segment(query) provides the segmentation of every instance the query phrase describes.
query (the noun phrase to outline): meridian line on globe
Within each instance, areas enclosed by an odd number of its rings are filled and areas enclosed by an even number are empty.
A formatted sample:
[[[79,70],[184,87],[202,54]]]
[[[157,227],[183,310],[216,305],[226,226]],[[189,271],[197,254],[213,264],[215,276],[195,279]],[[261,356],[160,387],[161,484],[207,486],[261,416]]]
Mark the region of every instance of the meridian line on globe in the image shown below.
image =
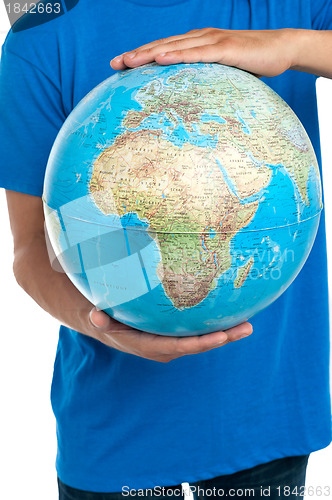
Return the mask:
[[[274,226],[270,227],[266,227],[259,229],[241,229],[241,233],[252,232],[259,232],[272,230],[277,228]],[[115,228],[122,227],[120,223],[117,220],[113,219],[111,224],[100,224],[100,226]],[[95,224],[95,222],[86,220],[87,219],[70,216],[66,214],[66,218],[74,220],[81,221],[88,224]],[[316,214],[300,221],[301,223],[309,221],[314,218],[319,217],[322,210],[322,207]],[[145,228],[138,226],[131,226],[129,231],[145,231]],[[291,226],[298,225],[298,222],[294,222],[283,225],[279,225],[278,228],[285,228]],[[162,231],[163,233],[180,234],[187,234],[187,231],[178,231],[180,232],[172,231]],[[60,235],[60,231],[62,228],[59,222],[51,222],[58,227],[57,231]],[[45,203],[45,210],[55,211]],[[219,230],[214,232],[224,233],[228,231]],[[72,202],[68,202],[65,206],[70,206]],[[196,231],[197,234],[202,234],[202,231]],[[133,214],[138,216],[137,212],[130,212]],[[206,232],[210,233],[210,229],[206,228]],[[148,232],[154,232],[150,227]],[[45,218],[49,218],[48,214]],[[159,233],[161,231],[154,231]],[[191,233],[195,233],[193,230]],[[114,215],[119,216],[116,214],[112,214]]]

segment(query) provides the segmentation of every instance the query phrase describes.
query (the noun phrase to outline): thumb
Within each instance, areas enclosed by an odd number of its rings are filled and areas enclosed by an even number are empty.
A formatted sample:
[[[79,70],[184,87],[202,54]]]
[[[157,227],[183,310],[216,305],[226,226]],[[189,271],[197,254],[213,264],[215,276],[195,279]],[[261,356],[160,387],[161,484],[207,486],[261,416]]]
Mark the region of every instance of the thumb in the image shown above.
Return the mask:
[[[95,328],[104,329],[108,328],[111,324],[111,319],[105,312],[101,310],[96,307],[93,307],[90,312],[89,315],[89,319],[91,323]]]

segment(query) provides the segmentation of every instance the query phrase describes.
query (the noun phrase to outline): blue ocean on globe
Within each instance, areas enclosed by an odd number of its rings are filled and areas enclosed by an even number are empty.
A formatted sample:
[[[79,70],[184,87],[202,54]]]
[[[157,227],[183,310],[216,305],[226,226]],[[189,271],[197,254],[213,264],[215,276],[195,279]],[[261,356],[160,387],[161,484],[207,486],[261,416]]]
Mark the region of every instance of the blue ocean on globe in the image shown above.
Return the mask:
[[[294,280],[308,257],[317,232],[322,206],[321,181],[315,153],[303,126],[289,106],[266,84],[248,72],[218,64],[181,64],[165,66],[153,63],[120,72],[110,77],[94,89],[76,106],[63,125],[52,148],[46,171],[43,198],[47,231],[57,260],[72,282],[85,297],[115,319],[139,330],[162,335],[183,336],[202,334],[229,328],[247,320],[277,299]]]

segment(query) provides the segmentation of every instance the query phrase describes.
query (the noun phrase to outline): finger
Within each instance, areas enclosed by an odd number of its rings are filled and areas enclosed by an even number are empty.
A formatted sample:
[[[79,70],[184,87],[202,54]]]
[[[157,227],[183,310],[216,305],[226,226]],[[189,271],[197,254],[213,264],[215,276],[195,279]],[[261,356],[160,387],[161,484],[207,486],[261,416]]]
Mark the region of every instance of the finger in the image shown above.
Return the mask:
[[[195,354],[207,351],[233,341],[238,340],[252,333],[252,325],[247,322],[225,331],[220,331],[202,335],[183,337],[165,337],[159,338],[158,334],[152,339],[150,339],[150,347],[158,353],[173,355],[174,358],[177,357],[190,354]]]
[[[172,353],[178,356],[193,354],[206,351],[224,344],[228,342],[228,336],[226,332],[222,331],[219,331],[208,334],[194,336],[182,337],[175,337],[174,342],[171,353]]]
[[[130,327],[119,322],[110,317],[108,314],[94,306],[89,313],[89,320],[93,327],[94,327],[109,333],[113,330],[119,328],[120,325],[123,330],[130,330]]]
[[[189,355],[201,353],[219,347],[228,343],[228,337],[226,332],[213,332],[218,334],[218,337],[213,337],[212,334],[207,334],[199,336],[188,337],[179,339],[178,340],[175,353],[177,358],[184,355]]]
[[[199,352],[220,345],[228,339],[226,332],[214,332],[209,334],[198,336],[179,337],[154,334],[143,332],[132,329],[128,331],[112,332],[112,340],[119,346],[124,345],[137,352],[143,353],[151,358],[157,356],[170,355],[175,358],[184,355]]]
[[[258,78],[262,78],[264,75],[249,71],[245,64],[238,64],[239,56],[239,49],[230,49],[229,43],[227,48],[221,41],[217,44],[206,44],[184,49],[176,50],[164,53],[158,53],[155,57],[156,62],[160,65],[165,65],[183,63],[217,63],[233,67],[238,67]]]
[[[125,352],[130,352],[149,359],[162,360],[165,358],[174,359],[185,355],[202,353],[221,346],[249,335],[252,333],[252,325],[247,322],[225,331],[213,332],[209,334],[184,337],[177,337],[154,334],[136,330],[116,321],[117,325],[116,330],[110,331],[113,346]]]
[[[144,45],[138,47],[128,52],[135,52],[140,51],[154,47],[162,44],[166,44],[178,40],[182,40],[188,38],[193,38],[201,36],[203,34],[208,32],[209,28],[204,28],[206,29],[195,29],[180,35],[177,35],[169,37],[159,39]]]
[[[193,38],[186,38],[181,40],[177,40],[140,51],[130,52],[123,55],[123,64],[129,67],[135,67],[141,65],[146,64],[155,60],[158,55],[162,53],[167,53],[175,51],[180,51],[188,49],[195,47],[201,47],[206,45],[211,44],[211,37],[205,35]]]
[[[208,347],[205,349],[202,348],[202,344],[199,346],[197,346],[197,350],[189,354],[196,354],[202,352],[206,352],[213,349],[220,347],[221,345],[225,345],[234,341],[242,339],[252,334],[253,329],[250,323],[247,322],[240,325],[224,331],[227,336],[227,340],[224,342],[218,343]]]
[[[248,321],[237,326],[222,332],[214,332],[219,334],[223,333],[226,337],[224,341],[217,341],[215,344],[211,336],[212,334],[204,335],[196,337],[191,337],[193,341],[189,346],[188,342],[188,348],[193,348],[192,352],[185,354],[195,354],[213,349],[234,341],[239,340],[251,334],[253,330],[252,325]],[[182,347],[184,343],[182,345],[182,340],[179,340],[178,345],[178,351],[182,351]]]
[[[225,330],[225,332],[228,336],[229,342],[235,341],[248,336],[252,334],[253,330],[251,323],[247,322],[245,322],[238,325],[229,329]]]
[[[209,32],[210,28],[205,28],[203,29],[198,29],[192,30],[184,34],[161,39],[157,40],[141,46],[117,56],[111,60],[110,64],[113,69],[121,70],[129,67],[124,63],[124,59],[125,55],[128,60],[128,55],[148,50],[173,43],[178,41],[182,41],[188,39],[193,39],[201,36]]]
[[[163,65],[182,63],[196,63],[200,62],[205,63],[219,63],[231,66],[235,64],[235,59],[228,53],[224,51],[221,43],[217,44],[213,43],[214,44],[206,44],[183,49],[174,50],[169,52],[156,54],[155,59],[157,63]],[[135,57],[133,61],[137,61]]]
[[[111,318],[104,312],[95,307],[90,311],[89,318],[90,321],[94,327],[99,328],[105,329],[109,327],[111,322]]]
[[[124,64],[123,60],[123,56],[122,54],[118,56],[117,56],[110,61],[110,65],[112,68],[113,69],[119,71],[126,69],[128,67]]]

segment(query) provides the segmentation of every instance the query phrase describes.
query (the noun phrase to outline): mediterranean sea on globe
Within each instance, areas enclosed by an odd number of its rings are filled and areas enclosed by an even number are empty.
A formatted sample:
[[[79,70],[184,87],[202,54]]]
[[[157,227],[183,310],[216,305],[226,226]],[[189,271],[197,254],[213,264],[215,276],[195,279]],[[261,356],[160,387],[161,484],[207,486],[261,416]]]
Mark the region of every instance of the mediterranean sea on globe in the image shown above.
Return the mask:
[[[250,73],[220,64],[180,64],[165,66],[153,63],[119,72],[104,81],[83,98],[67,118],[54,143],[46,170],[43,198],[47,232],[56,257],[63,270],[84,296],[115,319],[139,330],[162,335],[186,336],[227,329],[244,321],[268,306],[284,292],[300,271],[312,247],[318,227],[322,205],[321,181],[315,153],[304,127],[289,106],[266,84]]]

